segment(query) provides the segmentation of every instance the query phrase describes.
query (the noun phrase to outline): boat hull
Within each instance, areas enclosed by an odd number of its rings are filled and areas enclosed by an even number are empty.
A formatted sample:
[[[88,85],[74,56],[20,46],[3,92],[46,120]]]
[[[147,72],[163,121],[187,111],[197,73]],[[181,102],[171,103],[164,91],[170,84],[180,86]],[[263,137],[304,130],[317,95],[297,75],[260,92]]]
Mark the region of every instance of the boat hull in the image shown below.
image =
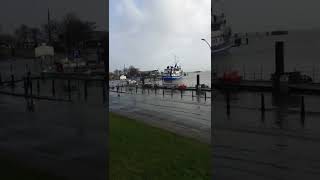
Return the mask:
[[[182,78],[181,76],[164,76],[161,78],[165,81],[169,81],[178,80]]]
[[[212,55],[221,53],[226,52],[231,48],[232,48],[232,45],[231,44],[227,44],[229,45],[222,46],[218,48],[214,49],[211,50],[211,53]]]

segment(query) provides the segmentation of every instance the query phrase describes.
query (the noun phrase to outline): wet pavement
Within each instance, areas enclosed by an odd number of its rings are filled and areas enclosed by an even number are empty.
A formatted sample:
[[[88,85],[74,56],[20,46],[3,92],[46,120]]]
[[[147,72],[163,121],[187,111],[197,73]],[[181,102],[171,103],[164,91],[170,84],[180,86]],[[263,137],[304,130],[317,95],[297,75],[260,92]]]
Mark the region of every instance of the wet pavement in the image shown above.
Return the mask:
[[[244,92],[231,94],[230,116],[227,115],[226,104],[223,94],[217,94],[212,104],[213,110],[213,158],[213,179],[253,179],[257,180],[264,179],[277,180],[320,179],[320,156],[319,152],[320,148],[320,107],[317,105],[320,100],[320,96],[305,95],[305,107],[306,113],[304,118],[300,113],[301,95],[291,95],[287,97],[283,96],[273,99],[271,94],[265,92],[265,104],[266,110],[263,114],[260,109],[261,99],[260,93]]]
[[[200,98],[194,97],[193,99],[191,93],[185,93],[182,98],[180,92],[174,92],[171,96],[171,90],[165,91],[165,95],[163,96],[162,90],[156,93],[151,90],[145,90],[144,95],[140,89],[137,94],[134,92],[120,93],[120,97],[117,92],[109,92],[109,97],[110,111],[125,115],[131,118],[134,118],[145,123],[171,131],[184,136],[195,138],[203,142],[210,143],[211,139],[211,99],[204,100],[203,96]]]
[[[41,100],[34,99],[34,112],[27,111],[27,102],[25,98],[5,95],[0,95],[0,114],[1,118],[0,125],[0,150],[2,155],[19,159],[19,163],[26,166],[44,171],[68,179],[107,179],[107,117],[107,107],[103,104],[102,97],[101,88],[97,88],[93,82],[88,89],[88,97],[87,101],[84,100],[83,91],[81,82],[72,82],[73,89],[72,94],[72,102],[64,102]],[[56,92],[54,97],[51,92],[51,81],[41,81],[41,88],[40,95],[55,98],[59,98],[68,99],[68,94],[63,87],[64,81],[56,81]],[[19,93],[23,93],[23,83],[18,83],[13,90],[9,87],[2,87],[0,91],[5,91]],[[33,90],[34,94],[37,94],[36,86],[34,81]]]

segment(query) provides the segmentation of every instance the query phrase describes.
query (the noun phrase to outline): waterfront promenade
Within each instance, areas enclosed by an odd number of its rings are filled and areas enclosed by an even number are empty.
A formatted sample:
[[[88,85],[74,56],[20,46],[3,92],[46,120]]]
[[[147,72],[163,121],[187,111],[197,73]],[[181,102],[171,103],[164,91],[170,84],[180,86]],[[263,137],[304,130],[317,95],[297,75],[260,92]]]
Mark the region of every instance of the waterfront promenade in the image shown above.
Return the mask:
[[[204,98],[199,99],[190,97],[191,96],[181,98],[180,93],[175,93],[172,97],[170,93],[164,96],[159,92],[158,96],[151,92],[148,96],[147,92],[141,94],[121,93],[118,97],[118,93],[114,92],[109,92],[109,99],[110,111],[114,112],[133,118],[137,119],[150,125],[162,128],[181,135],[197,139],[203,142],[210,143],[211,139],[211,103],[210,99],[205,102]]]

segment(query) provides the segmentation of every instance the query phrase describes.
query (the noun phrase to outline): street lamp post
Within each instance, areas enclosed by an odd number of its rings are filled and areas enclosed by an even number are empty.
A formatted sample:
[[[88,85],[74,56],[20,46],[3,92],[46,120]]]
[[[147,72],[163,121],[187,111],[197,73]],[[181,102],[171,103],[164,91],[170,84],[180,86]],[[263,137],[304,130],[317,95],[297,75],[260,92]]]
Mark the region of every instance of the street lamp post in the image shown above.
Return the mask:
[[[208,43],[206,39],[200,39],[205,42],[206,42],[206,43],[209,47],[211,50],[211,45]]]

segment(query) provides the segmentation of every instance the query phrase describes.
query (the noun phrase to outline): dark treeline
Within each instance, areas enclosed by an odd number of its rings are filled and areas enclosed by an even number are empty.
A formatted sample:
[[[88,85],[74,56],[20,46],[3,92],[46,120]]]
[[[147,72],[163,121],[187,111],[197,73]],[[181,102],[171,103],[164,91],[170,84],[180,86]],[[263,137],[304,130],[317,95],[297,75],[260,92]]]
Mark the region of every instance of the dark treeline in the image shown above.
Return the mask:
[[[56,51],[65,52],[69,52],[75,48],[84,48],[87,46],[86,43],[91,40],[94,33],[96,29],[96,22],[82,21],[75,13],[68,13],[61,20],[53,19],[43,24],[39,27],[29,27],[28,25],[22,24],[11,34],[1,32],[1,25],[0,28],[0,47],[13,48],[33,48],[38,46],[42,43],[48,44],[54,47]]]

